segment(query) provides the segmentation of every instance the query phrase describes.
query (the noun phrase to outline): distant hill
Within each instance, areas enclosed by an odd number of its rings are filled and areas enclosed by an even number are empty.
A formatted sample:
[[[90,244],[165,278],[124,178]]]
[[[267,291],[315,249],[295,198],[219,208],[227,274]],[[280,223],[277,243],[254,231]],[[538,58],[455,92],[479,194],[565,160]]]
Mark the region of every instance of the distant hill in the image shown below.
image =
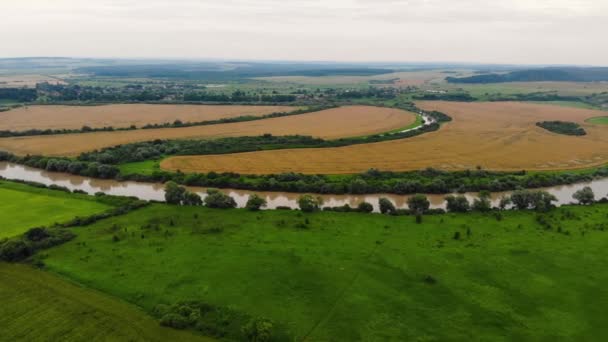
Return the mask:
[[[459,78],[451,77],[447,77],[446,80],[451,83],[467,83],[471,84],[482,83],[527,82],[556,81],[591,82],[602,81],[608,81],[608,68],[604,67],[581,68],[573,67],[562,68],[552,67],[553,68],[532,69],[515,71],[504,74],[498,74],[494,73],[477,75]]]

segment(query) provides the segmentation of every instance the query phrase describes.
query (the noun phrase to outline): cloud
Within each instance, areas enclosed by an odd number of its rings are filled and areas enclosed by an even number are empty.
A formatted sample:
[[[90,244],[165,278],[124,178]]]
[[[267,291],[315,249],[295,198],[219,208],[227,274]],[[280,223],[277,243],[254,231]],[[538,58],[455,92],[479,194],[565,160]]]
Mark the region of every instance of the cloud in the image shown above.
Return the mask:
[[[25,55],[71,55],[145,57],[234,57],[270,59],[277,58],[331,60],[438,60],[534,63],[607,63],[608,47],[599,43],[604,40],[603,33],[608,31],[608,1],[602,0],[376,0],[176,0],[172,1],[162,0],[21,0],[3,4],[0,30],[4,47],[2,53],[8,56]]]

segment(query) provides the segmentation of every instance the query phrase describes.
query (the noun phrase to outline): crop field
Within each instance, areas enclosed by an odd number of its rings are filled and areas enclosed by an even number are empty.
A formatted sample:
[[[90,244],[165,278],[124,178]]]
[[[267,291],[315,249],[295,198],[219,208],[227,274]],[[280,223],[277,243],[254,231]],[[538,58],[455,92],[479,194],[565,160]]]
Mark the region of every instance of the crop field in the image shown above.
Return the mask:
[[[114,105],[90,106],[66,106],[56,105],[20,107],[7,112],[0,113],[0,130],[21,131],[31,129],[79,129],[85,125],[94,128],[111,126],[117,128],[128,127],[132,125],[141,126],[148,124],[154,124],[171,123],[178,119],[184,122],[197,122],[244,116],[259,116],[279,112],[290,112],[298,109],[297,107],[283,106],[256,106],[234,105],[189,105],[137,104],[112,104]]]
[[[605,220],[608,210],[606,205],[563,207],[542,215],[551,228],[539,225],[536,213],[525,211],[504,212],[500,221],[490,214],[453,214],[425,217],[419,226],[412,217],[322,212],[307,214],[291,211],[269,211],[223,210],[155,204],[146,208],[76,229],[77,239],[45,251],[43,260],[48,270],[151,311],[159,303],[170,304],[187,300],[196,300],[219,307],[228,307],[255,317],[266,317],[284,329],[293,340],[328,341],[429,340],[606,340],[608,329],[604,319],[608,313],[608,273],[606,269],[608,238]]]
[[[287,76],[261,77],[256,79],[279,83],[288,83],[304,85],[316,85],[320,86],[341,85],[348,85],[367,84],[371,81],[380,81],[395,80],[394,86],[418,86],[432,82],[443,82],[446,76],[464,77],[470,75],[470,71],[460,70],[452,74],[446,74],[439,70],[426,70],[422,71],[403,71],[378,75],[364,76]]]
[[[179,169],[185,172],[236,172],[246,174],[270,174],[291,171],[312,174],[345,174],[362,172],[372,168],[397,171],[417,170],[431,167],[447,170],[473,169],[478,166],[494,170],[543,170],[576,169],[602,165],[608,162],[608,129],[604,126],[585,123],[586,119],[603,115],[602,111],[526,103],[510,102],[467,103],[449,102],[419,102],[418,106],[427,110],[438,110],[453,116],[453,121],[445,125],[438,131],[406,139],[369,144],[334,148],[278,150],[222,155],[170,157],[161,163],[161,167],[171,170]],[[578,122],[589,133],[582,137],[565,136],[549,132],[536,126],[536,122],[553,120]]]
[[[52,84],[66,84],[63,80],[57,77],[52,76],[40,75],[36,74],[24,75],[0,75],[0,88],[21,88],[25,87],[28,88],[34,88],[37,83],[41,83],[46,82]]]
[[[150,341],[212,341],[205,338],[188,333],[159,326],[158,322],[137,308],[126,303],[95,291],[86,289],[46,272],[34,269],[26,265],[0,263],[0,325],[2,329],[0,339],[4,341]]]
[[[390,131],[402,127],[406,127],[415,122],[416,116],[412,113],[398,109],[364,106],[348,106],[299,115],[253,121],[181,128],[171,128],[73,134],[69,134],[46,136],[32,136],[0,139],[0,149],[23,155],[28,154],[39,154],[53,156],[73,156],[79,153],[116,145],[158,139],[216,138],[234,136],[254,136],[269,133],[276,135],[291,135],[295,134],[306,135],[330,139],[345,137],[361,136]]]
[[[86,196],[82,196],[44,189],[39,189],[28,186],[10,182],[0,181],[0,239],[18,235],[33,227],[51,225],[56,222],[61,223],[69,220],[77,216],[83,217],[102,212],[111,207],[105,204],[97,202]]]

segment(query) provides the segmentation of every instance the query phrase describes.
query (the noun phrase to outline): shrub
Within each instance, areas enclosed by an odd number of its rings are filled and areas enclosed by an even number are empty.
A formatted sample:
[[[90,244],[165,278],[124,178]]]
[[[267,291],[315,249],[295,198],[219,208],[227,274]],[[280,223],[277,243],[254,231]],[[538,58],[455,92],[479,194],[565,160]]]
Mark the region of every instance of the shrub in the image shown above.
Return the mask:
[[[300,196],[298,200],[298,205],[301,211],[306,212],[311,212],[318,211],[323,202],[323,200],[319,197],[315,197],[311,195],[307,194]]]
[[[247,202],[245,207],[250,210],[253,211],[257,211],[266,206],[267,204],[266,199],[262,198],[256,194],[252,194],[249,198]]]
[[[27,258],[33,254],[31,247],[22,240],[9,240],[0,245],[0,260],[12,262],[23,260]]]
[[[411,211],[422,214],[430,208],[430,203],[426,196],[421,194],[417,194],[412,196],[408,199],[408,206]]]
[[[185,191],[183,196],[183,200],[182,201],[184,205],[197,206],[202,205],[202,201],[201,197],[197,194],[189,191]]]
[[[231,197],[215,189],[208,189],[207,193],[208,195],[204,201],[205,206],[212,208],[218,208],[222,209],[235,208],[237,205],[236,201]]]
[[[577,191],[573,194],[573,198],[575,199],[582,205],[592,204],[595,200],[595,195],[592,189],[588,186],[587,186],[582,189]]]
[[[165,184],[165,199],[168,204],[176,204],[178,205],[182,203],[186,189],[180,186],[176,182],[170,181]]]
[[[474,200],[472,208],[477,211],[484,212],[490,211],[491,209],[491,203],[490,199],[491,195],[488,191],[483,191],[479,193],[479,197]]]
[[[393,203],[388,199],[383,197],[379,199],[379,204],[380,212],[383,214],[390,214],[395,213],[396,209]]]
[[[446,203],[447,201],[446,208],[449,212],[466,212],[470,210],[470,206],[469,202],[465,196],[463,195],[453,196],[455,195],[449,195],[445,197]]]
[[[273,323],[269,320],[265,319],[253,319],[245,325],[242,329],[243,333],[248,341],[255,342],[267,342],[272,341],[272,332],[274,327]]]
[[[371,213],[373,210],[373,205],[367,202],[362,202],[358,205],[357,210],[360,212],[367,213]]]

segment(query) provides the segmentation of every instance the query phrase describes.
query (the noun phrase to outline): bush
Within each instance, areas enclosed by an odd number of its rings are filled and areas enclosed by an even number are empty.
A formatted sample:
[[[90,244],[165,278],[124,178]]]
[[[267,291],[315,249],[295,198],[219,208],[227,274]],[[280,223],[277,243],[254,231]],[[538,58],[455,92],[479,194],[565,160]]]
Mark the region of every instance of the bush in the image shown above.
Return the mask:
[[[173,204],[178,205],[182,203],[186,189],[180,186],[176,182],[170,181],[165,184],[165,201],[169,204]]]
[[[247,323],[242,329],[243,333],[248,341],[257,342],[267,342],[272,341],[272,332],[274,327],[273,323],[269,320],[265,319],[254,319]]]
[[[9,240],[0,245],[0,260],[12,262],[23,260],[27,258],[33,254],[33,250],[28,244],[21,240]]]
[[[300,196],[298,200],[298,205],[301,211],[306,212],[311,212],[318,211],[323,202],[323,200],[319,197],[315,197],[311,195],[307,194]]]
[[[215,189],[208,189],[207,193],[208,195],[204,201],[205,206],[212,208],[218,208],[222,209],[235,208],[237,205],[236,201],[231,197]]]
[[[160,325],[178,329],[184,329],[186,328],[190,325],[187,318],[181,315],[174,313],[168,313],[163,316],[160,321]]]
[[[373,210],[373,205],[367,202],[362,202],[358,205],[357,209],[359,212],[366,213],[371,213]]]
[[[47,238],[51,235],[47,232],[45,228],[32,228],[25,233],[25,236],[28,240],[33,241],[39,241]]]
[[[455,195],[449,195],[445,197],[446,202],[446,207],[447,211],[452,212],[466,212],[470,210],[470,206],[469,202],[465,196],[463,195],[453,196]]]
[[[189,191],[185,191],[183,197],[182,203],[185,205],[196,206],[202,205],[202,201],[201,197],[197,194]]]
[[[412,196],[408,199],[408,206],[411,211],[422,214],[430,208],[430,203],[426,196],[421,194],[417,194]]]
[[[588,186],[587,186],[582,189],[577,191],[573,194],[573,198],[577,200],[581,205],[586,205],[594,203],[595,199],[595,195],[592,189]]]
[[[257,211],[266,206],[267,204],[266,199],[262,198],[256,194],[252,194],[249,198],[247,202],[245,207],[250,210],[253,211]]]
[[[488,191],[483,191],[479,193],[479,197],[475,199],[472,206],[473,210],[482,212],[486,212],[491,210],[491,200],[490,202],[491,195]]]
[[[392,214],[396,212],[396,209],[393,203],[388,199],[383,197],[379,199],[379,208],[381,213],[384,214]]]

